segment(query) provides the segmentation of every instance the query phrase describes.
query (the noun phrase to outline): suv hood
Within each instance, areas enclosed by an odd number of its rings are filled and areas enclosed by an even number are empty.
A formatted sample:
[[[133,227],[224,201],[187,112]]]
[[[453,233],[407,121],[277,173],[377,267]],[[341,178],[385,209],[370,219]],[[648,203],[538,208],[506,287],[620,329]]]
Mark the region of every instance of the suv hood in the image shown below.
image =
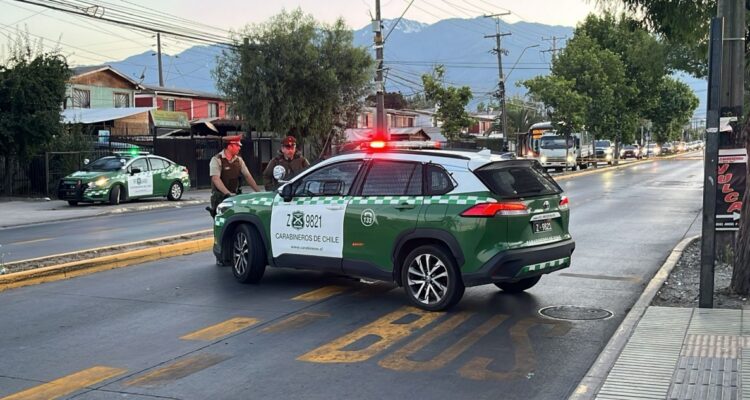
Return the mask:
[[[102,171],[78,171],[65,177],[64,179],[74,179],[78,180],[79,179],[84,181],[88,180],[92,180],[102,176],[107,176],[113,173],[112,172]]]

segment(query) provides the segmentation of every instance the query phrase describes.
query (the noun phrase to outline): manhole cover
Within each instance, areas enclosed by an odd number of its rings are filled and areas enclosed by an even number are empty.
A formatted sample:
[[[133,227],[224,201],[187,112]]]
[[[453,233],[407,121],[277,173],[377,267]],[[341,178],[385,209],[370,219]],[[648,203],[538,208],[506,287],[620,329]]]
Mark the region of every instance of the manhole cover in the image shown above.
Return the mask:
[[[604,309],[566,305],[564,306],[553,306],[544,308],[539,311],[540,314],[551,318],[567,320],[590,320],[605,319],[613,315],[613,313]]]

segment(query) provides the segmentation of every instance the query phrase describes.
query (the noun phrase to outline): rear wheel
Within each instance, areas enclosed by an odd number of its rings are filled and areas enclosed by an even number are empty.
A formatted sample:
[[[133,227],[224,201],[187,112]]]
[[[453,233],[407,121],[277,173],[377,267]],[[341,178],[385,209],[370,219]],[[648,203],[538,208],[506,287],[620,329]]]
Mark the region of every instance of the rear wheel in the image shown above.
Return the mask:
[[[439,311],[449,308],[459,302],[463,295],[465,288],[459,273],[452,258],[440,247],[433,245],[424,245],[413,250],[406,258],[401,271],[403,285],[408,298],[416,306],[429,311]]]
[[[242,224],[235,231],[232,241],[232,268],[235,278],[242,283],[255,283],[259,282],[264,273],[266,265],[266,259],[265,250],[259,234],[254,228],[246,224]]]
[[[507,282],[495,283],[496,286],[506,292],[511,293],[519,293],[524,291],[532,287],[538,283],[541,277],[541,275],[532,277],[520,280],[516,282]]]
[[[173,182],[170,186],[169,191],[167,195],[168,200],[173,201],[175,201],[180,200],[183,194],[183,188],[181,183],[179,182]]]

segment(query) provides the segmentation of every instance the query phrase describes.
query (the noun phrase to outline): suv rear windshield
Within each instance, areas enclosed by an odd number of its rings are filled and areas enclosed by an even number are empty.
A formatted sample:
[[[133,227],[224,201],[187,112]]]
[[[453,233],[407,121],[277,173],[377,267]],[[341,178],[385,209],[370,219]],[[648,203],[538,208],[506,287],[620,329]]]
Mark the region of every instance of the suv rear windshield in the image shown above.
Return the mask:
[[[514,198],[543,196],[562,193],[562,189],[557,184],[543,169],[537,160],[517,160],[496,162],[482,167],[474,171],[481,181],[495,194],[504,198]]]

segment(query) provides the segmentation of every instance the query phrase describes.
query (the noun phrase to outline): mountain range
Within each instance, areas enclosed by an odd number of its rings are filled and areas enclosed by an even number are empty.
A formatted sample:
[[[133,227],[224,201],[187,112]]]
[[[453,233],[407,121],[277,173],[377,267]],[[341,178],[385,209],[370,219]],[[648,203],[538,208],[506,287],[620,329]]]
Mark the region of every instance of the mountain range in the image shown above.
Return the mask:
[[[445,79],[446,84],[471,87],[474,96],[470,108],[481,102],[488,103],[497,89],[499,76],[495,33],[510,34],[501,37],[503,71],[506,78],[506,90],[509,96],[525,94],[526,90],[517,83],[535,76],[548,74],[552,51],[564,48],[566,38],[572,37],[574,28],[525,22],[510,23],[479,17],[470,19],[452,18],[428,24],[406,19],[383,21],[386,90],[390,92],[400,92],[406,96],[421,92],[421,74],[430,73],[437,64],[443,64],[446,70]],[[211,73],[222,50],[221,46],[194,46],[178,54],[171,55],[163,54],[162,61],[165,86],[208,92],[217,92]],[[151,50],[121,60],[108,63],[125,74],[147,84],[158,84],[157,60]],[[371,24],[353,32],[354,44],[369,49],[374,59],[373,33]],[[677,77],[690,85],[702,101],[697,111],[705,110],[705,81],[683,76]]]

